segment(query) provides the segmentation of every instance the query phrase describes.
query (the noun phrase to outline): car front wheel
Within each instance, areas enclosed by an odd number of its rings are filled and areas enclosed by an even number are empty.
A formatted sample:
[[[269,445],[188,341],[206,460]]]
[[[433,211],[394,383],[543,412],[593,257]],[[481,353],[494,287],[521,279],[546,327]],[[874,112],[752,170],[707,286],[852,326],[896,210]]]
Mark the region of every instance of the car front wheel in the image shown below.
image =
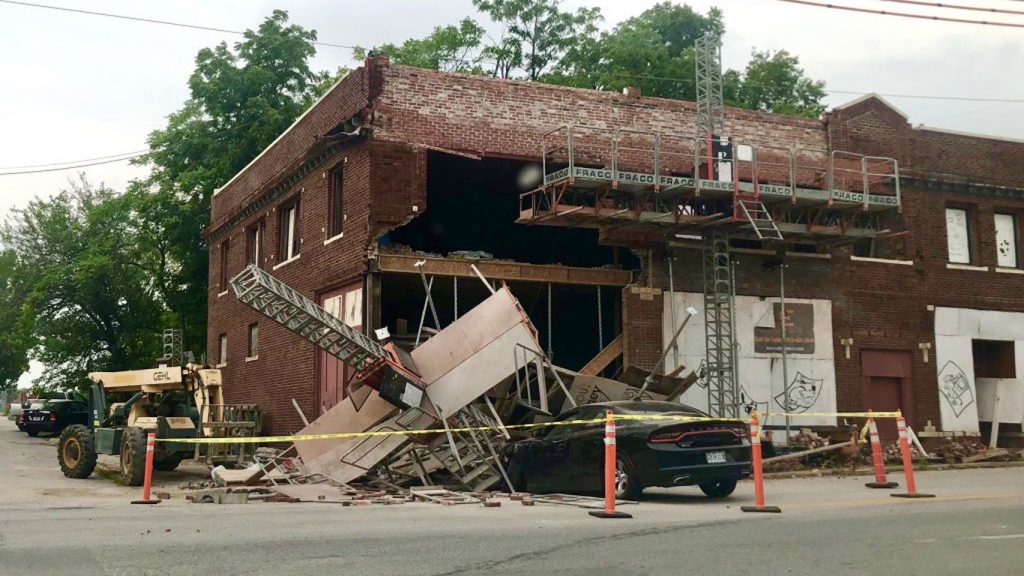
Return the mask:
[[[615,491],[615,495],[616,499],[632,500],[639,500],[642,493],[643,487],[637,479],[631,465],[619,456],[616,460]]]
[[[703,483],[699,485],[700,489],[710,498],[723,498],[727,497],[733,493],[737,485],[737,479],[727,479],[714,482]]]

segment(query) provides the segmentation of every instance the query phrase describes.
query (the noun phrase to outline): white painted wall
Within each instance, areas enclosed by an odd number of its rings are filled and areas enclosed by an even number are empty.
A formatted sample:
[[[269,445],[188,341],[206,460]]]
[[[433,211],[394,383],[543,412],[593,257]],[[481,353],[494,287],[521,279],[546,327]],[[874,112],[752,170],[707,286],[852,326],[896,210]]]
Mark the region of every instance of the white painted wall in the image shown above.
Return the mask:
[[[739,378],[741,394],[745,395],[746,401],[754,403],[760,413],[769,415],[766,425],[783,425],[785,419],[771,414],[783,412],[783,396],[784,386],[780,353],[754,353],[754,326],[773,326],[775,322],[773,306],[780,299],[745,296],[736,296],[736,337],[739,344]],[[792,411],[809,413],[836,412],[834,355],[830,300],[786,299],[787,305],[793,303],[811,304],[814,310],[814,354],[789,353],[787,365],[791,388],[791,400],[797,404]],[[702,294],[677,292],[672,295],[677,324],[672,327],[670,307],[666,304],[663,317],[663,339],[668,344],[684,317],[686,307],[691,306],[699,311],[689,322],[678,340],[680,363],[686,366],[687,372],[698,367],[705,358],[705,336]],[[706,411],[708,404],[706,387],[702,381],[683,394],[682,402]],[[793,419],[794,426],[823,425],[836,425],[835,417],[798,417]],[[666,372],[677,367],[671,351],[666,358]]]
[[[982,379],[979,383],[975,377],[972,344],[972,339],[1015,341],[1015,357],[1016,379],[1002,380],[999,385],[1001,414],[1017,415],[1018,423],[1024,416],[1024,394],[1021,389],[1024,382],[1024,313],[1020,313],[937,307],[935,311],[935,354],[942,429],[948,431],[979,432],[979,412],[983,421],[991,418],[992,396],[995,392],[994,381]]]

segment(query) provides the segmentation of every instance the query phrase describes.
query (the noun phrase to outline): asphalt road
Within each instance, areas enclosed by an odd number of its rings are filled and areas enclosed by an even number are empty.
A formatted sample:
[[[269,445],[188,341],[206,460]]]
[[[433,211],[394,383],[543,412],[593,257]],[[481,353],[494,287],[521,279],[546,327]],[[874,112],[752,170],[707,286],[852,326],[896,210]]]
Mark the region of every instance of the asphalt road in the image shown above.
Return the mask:
[[[0,482],[5,495],[0,504],[0,574],[146,575],[263,575],[473,575],[477,574],[580,575],[712,574],[757,575],[904,575],[983,574],[987,576],[1024,574],[1024,468],[919,473],[919,489],[938,494],[933,500],[901,500],[863,487],[864,477],[775,480],[767,483],[768,502],[783,507],[782,515],[744,514],[737,508],[752,501],[751,485],[741,485],[733,499],[711,503],[694,489],[655,490],[645,502],[623,508],[636,515],[631,520],[599,520],[574,507],[559,506],[525,507],[506,501],[501,508],[416,504],[356,507],[320,504],[197,505],[176,498],[154,507],[131,506],[126,501],[137,493],[102,480],[85,484],[42,473],[53,463],[54,448],[39,440],[30,441],[0,424]],[[34,483],[28,469],[38,470]]]

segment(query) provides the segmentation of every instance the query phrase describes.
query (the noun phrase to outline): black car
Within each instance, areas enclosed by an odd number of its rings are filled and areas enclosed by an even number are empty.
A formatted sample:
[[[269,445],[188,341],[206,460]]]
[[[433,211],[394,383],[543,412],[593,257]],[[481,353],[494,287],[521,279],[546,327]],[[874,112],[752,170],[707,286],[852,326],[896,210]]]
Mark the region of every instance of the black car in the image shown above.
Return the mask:
[[[34,437],[41,433],[46,433],[58,435],[67,427],[73,424],[87,425],[90,412],[88,404],[80,400],[64,399],[46,400],[41,408],[25,410],[21,416],[21,426],[28,435]]]
[[[616,493],[617,498],[637,499],[645,487],[662,487],[698,485],[705,494],[714,498],[726,497],[734,491],[738,480],[751,474],[751,454],[748,424],[741,420],[685,421],[631,419],[616,421],[617,464]],[[605,424],[596,423],[540,427],[536,437],[512,443],[505,450],[509,475],[515,490],[537,492],[598,492],[603,488]],[[671,415],[707,417],[703,412],[682,404],[654,401],[616,401],[579,406],[560,415],[555,421],[602,419],[608,409],[614,414],[637,416]]]

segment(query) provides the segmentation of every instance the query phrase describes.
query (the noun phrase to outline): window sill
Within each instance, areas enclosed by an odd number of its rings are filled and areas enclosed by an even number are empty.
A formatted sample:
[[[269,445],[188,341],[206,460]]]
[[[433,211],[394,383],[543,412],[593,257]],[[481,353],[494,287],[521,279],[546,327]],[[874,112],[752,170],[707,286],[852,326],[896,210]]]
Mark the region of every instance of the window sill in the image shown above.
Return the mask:
[[[218,293],[217,296],[219,298],[227,294],[228,294],[229,290],[225,290]]]
[[[911,260],[901,260],[870,257],[863,257],[851,255],[849,260],[854,261],[870,262],[895,265],[913,266],[914,262]]]
[[[227,367],[227,363],[219,363],[221,364],[217,364],[213,367],[216,369],[222,369]]]
[[[1008,268],[998,267],[994,270],[998,273],[1015,274],[1024,275],[1024,269],[1014,268]]]
[[[272,270],[276,270],[299,259],[301,257],[301,253],[293,257],[274,266],[273,266]]]
[[[972,265],[951,263],[946,263],[946,269],[957,270],[976,271],[985,272],[989,271],[989,268],[984,266],[976,266]]]
[[[344,236],[344,232],[342,232],[337,235],[330,238],[329,238],[323,242],[325,246],[334,242],[340,239]]]
[[[828,253],[797,252],[786,251],[784,253],[785,257],[806,258],[828,260],[832,258],[832,254]]]
[[[245,358],[245,362],[251,362],[255,361],[259,359],[259,355],[255,355],[257,356],[248,356]]]

